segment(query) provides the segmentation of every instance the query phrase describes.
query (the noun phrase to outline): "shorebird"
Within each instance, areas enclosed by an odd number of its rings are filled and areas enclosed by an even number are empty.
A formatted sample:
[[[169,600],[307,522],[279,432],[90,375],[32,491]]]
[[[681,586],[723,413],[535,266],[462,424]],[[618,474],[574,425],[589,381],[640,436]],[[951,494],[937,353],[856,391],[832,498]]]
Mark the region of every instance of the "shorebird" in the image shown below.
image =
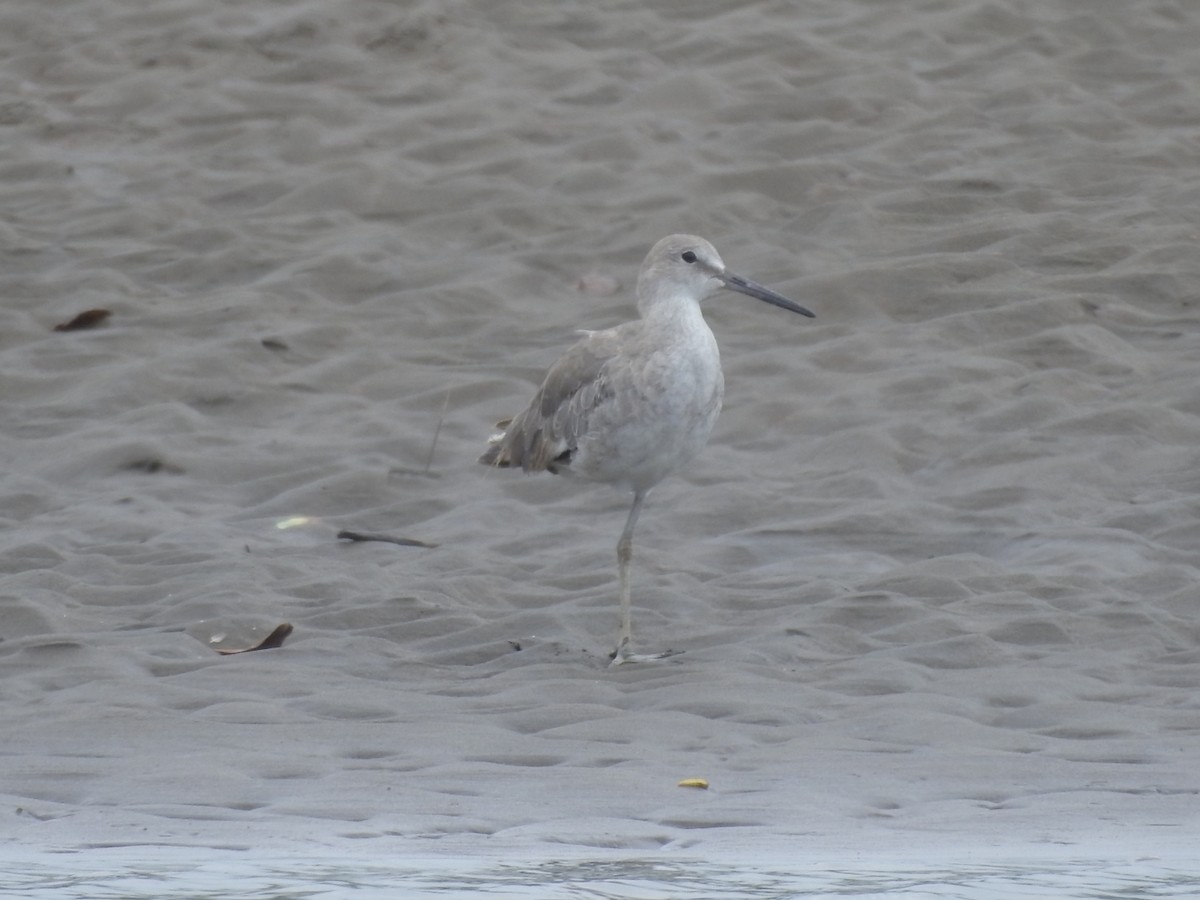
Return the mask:
[[[724,288],[811,318],[812,312],[764,286],[729,272],[713,245],[694,235],[674,234],[655,243],[642,264],[636,287],[639,318],[607,330],[589,331],[553,365],[525,411],[496,425],[503,431],[491,437],[479,463],[501,467],[519,467],[527,473],[543,471],[608,484],[633,492],[633,502],[617,546],[620,599],[620,621],[617,648],[611,655],[613,665],[673,655],[669,652],[642,656],[632,652],[630,577],[634,528],[649,493],[665,476],[685,464],[705,446],[721,409],[724,385],[717,343],[702,314],[700,303]]]

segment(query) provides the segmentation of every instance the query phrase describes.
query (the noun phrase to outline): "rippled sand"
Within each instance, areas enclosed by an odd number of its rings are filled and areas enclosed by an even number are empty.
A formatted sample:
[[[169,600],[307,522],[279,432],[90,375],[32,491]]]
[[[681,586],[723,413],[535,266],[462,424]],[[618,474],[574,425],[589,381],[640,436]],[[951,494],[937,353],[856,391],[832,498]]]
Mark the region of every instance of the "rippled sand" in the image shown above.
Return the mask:
[[[0,11],[0,461],[0,853],[138,845],[405,857],[797,859],[939,858],[1190,859],[1200,821],[1200,106],[1200,14],[1187,3],[921,2],[412,3],[16,0]],[[726,408],[709,448],[655,492],[639,524],[634,621],[640,645],[687,651],[663,664],[605,669],[616,628],[615,545],[628,500],[616,492],[474,465],[494,420],[517,411],[573,332],[630,318],[633,275],[649,244],[673,230],[708,236],[731,266],[815,310],[811,323],[729,294],[707,309],[726,361]],[[248,646],[284,621],[296,627],[281,649],[222,657],[213,649]],[[435,548],[337,541],[341,529],[409,536]],[[112,311],[96,329],[55,333],[53,326],[95,307]]]

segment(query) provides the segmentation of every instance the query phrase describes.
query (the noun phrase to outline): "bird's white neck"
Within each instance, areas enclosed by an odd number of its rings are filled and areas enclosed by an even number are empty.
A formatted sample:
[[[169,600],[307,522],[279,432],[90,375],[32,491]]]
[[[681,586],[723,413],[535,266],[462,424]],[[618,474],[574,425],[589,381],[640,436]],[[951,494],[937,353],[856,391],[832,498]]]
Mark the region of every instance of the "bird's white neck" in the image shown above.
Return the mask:
[[[703,324],[703,318],[699,301],[691,294],[681,290],[675,285],[673,289],[643,292],[639,299],[638,308],[642,319],[657,322],[679,322],[674,327],[690,324]]]

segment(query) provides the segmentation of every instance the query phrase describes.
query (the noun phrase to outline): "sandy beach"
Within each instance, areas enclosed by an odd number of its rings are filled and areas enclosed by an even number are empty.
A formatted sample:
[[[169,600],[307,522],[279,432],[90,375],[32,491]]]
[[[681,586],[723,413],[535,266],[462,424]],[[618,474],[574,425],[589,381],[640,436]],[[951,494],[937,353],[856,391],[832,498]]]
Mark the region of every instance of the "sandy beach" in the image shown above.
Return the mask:
[[[790,872],[991,864],[1135,867],[1146,883],[1200,885],[1200,112],[1200,10],[1187,3],[993,0],[593,3],[480,2],[11,0],[0,14],[0,860],[71,871],[123,859],[302,859],[522,863],[767,865]],[[705,306],[725,363],[725,408],[707,449],[654,491],[639,524],[633,578],[637,643],[684,652],[655,664],[606,667],[617,629],[616,541],[630,501],[615,490],[476,465],[495,420],[517,413],[576,332],[633,318],[636,269],[652,243],[672,231],[704,235],[731,266],[815,311],[811,321],[726,293]],[[295,628],[278,649],[222,655],[257,643],[282,622]],[[343,530],[408,538],[430,546],[338,540]],[[686,885],[662,897],[753,896]],[[92,327],[55,331],[87,309],[109,312]]]

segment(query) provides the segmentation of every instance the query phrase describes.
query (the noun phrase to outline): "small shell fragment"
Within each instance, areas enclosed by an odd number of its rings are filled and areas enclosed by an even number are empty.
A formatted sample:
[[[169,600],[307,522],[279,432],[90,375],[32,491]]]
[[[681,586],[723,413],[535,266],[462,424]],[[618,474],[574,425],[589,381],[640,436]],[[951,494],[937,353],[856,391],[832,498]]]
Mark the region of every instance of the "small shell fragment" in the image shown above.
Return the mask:
[[[300,527],[319,521],[313,517],[299,515],[282,519],[275,523],[275,527],[280,530],[285,530],[293,528]]]
[[[231,655],[268,649],[278,649],[291,634],[295,627],[289,623],[284,623],[279,625],[269,634],[255,645],[243,648],[232,649],[212,648],[222,655]]]
[[[78,314],[71,319],[54,326],[53,330],[57,332],[67,332],[94,328],[100,325],[111,316],[111,311],[106,309],[89,309]]]
[[[707,790],[709,787],[709,783],[706,779],[697,777],[683,779],[678,783],[678,787],[698,788]]]
[[[610,276],[596,272],[589,272],[580,277],[576,284],[577,292],[603,296],[611,296],[619,292],[621,288],[620,281]]]

